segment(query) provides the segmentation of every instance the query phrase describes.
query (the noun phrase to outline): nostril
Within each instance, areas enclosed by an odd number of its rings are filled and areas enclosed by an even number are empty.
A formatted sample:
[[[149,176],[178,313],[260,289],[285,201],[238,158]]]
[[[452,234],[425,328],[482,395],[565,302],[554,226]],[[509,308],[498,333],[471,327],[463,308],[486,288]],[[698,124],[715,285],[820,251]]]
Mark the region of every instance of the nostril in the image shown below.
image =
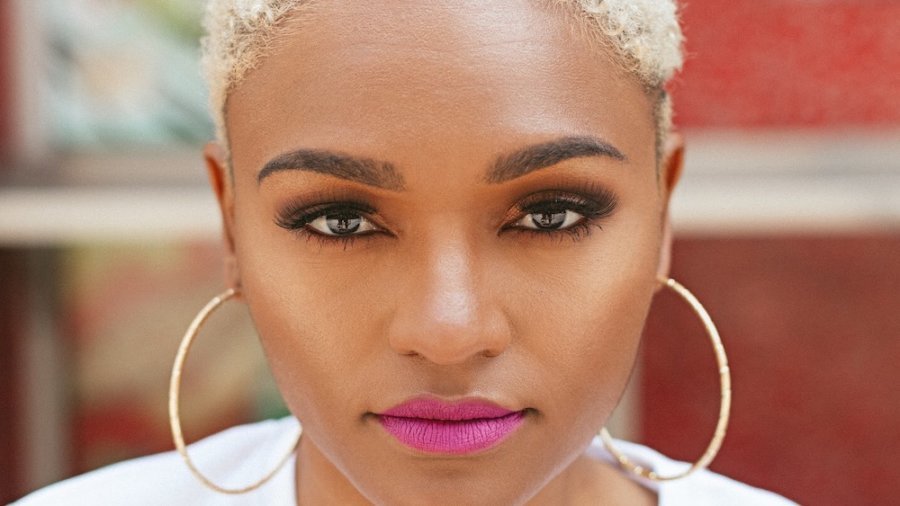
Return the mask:
[[[485,358],[489,359],[497,357],[503,353],[505,346],[489,334],[480,332],[476,334],[449,331],[445,332],[406,334],[393,339],[391,345],[399,355],[416,359],[422,359],[437,364],[446,365],[459,364],[474,358]]]
[[[503,352],[499,350],[486,350],[481,354],[486,358],[494,358],[498,356]]]

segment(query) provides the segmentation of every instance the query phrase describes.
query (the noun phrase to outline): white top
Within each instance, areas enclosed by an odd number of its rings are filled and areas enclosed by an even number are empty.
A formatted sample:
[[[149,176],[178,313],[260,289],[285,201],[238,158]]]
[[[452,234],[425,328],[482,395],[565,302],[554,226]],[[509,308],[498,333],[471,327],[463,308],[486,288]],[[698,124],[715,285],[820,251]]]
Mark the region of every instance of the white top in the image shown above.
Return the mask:
[[[176,452],[171,451],[119,463],[51,485],[19,500],[12,506],[95,506],[127,504],[137,506],[184,504],[206,506],[295,505],[294,457],[267,483],[257,490],[241,495],[226,495],[209,490],[194,478]],[[254,482],[275,465],[297,438],[299,426],[294,416],[231,428],[190,445],[189,452],[196,465],[219,485],[238,488]],[[746,485],[703,469],[681,480],[658,483],[640,479],[640,483],[656,491],[660,506],[697,506],[726,504],[730,506],[769,505],[779,506],[797,504],[775,494]],[[670,459],[649,448],[620,440],[616,446],[637,463],[664,475],[675,474],[685,469],[687,464]],[[595,458],[615,462],[596,437],[587,453]]]

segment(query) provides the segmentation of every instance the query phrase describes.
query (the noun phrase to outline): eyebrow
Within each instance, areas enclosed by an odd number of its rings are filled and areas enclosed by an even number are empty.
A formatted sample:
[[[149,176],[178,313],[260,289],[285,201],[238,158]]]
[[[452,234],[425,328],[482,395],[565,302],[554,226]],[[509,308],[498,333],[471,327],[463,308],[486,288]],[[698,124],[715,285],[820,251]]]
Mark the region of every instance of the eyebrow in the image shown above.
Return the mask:
[[[393,164],[368,158],[359,158],[336,152],[324,150],[304,149],[299,149],[291,152],[284,153],[267,162],[257,175],[257,181],[260,185],[264,179],[270,175],[281,171],[292,170],[299,170],[320,173],[380,188],[396,191],[402,191],[405,187],[405,182]]]
[[[568,159],[587,157],[606,157],[618,161],[625,161],[626,157],[619,150],[609,143],[593,136],[570,136],[543,143],[528,146],[498,158],[485,176],[485,181],[492,184],[505,182],[520,177],[533,171],[552,166]]]
[[[405,190],[405,181],[392,163],[368,158],[362,158],[328,150],[298,149],[277,156],[265,164],[256,177],[259,185],[265,178],[280,171],[295,170],[314,172],[393,191]],[[552,166],[568,159],[587,157],[604,157],[623,162],[627,158],[613,145],[594,136],[568,136],[522,148],[498,157],[484,176],[484,181],[491,184],[506,182],[540,169]]]

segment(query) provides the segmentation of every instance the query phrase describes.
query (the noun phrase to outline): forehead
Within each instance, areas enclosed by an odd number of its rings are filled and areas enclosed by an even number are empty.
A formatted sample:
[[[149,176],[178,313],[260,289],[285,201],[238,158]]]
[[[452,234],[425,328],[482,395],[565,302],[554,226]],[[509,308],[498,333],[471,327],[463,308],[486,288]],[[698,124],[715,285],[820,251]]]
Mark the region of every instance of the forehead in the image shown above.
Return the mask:
[[[477,2],[427,2],[398,0],[387,2],[330,1],[312,3],[281,27],[267,57],[233,92],[226,111],[235,166],[255,166],[291,147],[347,148],[348,144],[369,155],[434,150],[440,151],[454,145],[499,151],[525,140],[539,141],[554,136],[593,134],[613,142],[631,158],[636,150],[653,150],[654,127],[651,104],[637,78],[625,73],[603,50],[592,46],[579,36],[571,15],[528,0]],[[442,140],[426,145],[425,140]]]

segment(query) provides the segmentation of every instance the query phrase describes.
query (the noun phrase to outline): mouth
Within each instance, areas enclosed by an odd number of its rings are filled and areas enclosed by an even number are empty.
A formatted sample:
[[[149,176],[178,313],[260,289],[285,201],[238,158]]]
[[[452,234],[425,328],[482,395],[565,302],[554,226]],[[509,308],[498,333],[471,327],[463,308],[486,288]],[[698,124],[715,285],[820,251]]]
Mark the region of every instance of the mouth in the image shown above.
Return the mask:
[[[466,400],[459,402],[448,402],[432,398],[419,398],[402,403],[378,415],[378,420],[388,433],[407,447],[427,453],[457,455],[471,454],[496,446],[521,427],[526,410],[515,411],[481,400]]]

